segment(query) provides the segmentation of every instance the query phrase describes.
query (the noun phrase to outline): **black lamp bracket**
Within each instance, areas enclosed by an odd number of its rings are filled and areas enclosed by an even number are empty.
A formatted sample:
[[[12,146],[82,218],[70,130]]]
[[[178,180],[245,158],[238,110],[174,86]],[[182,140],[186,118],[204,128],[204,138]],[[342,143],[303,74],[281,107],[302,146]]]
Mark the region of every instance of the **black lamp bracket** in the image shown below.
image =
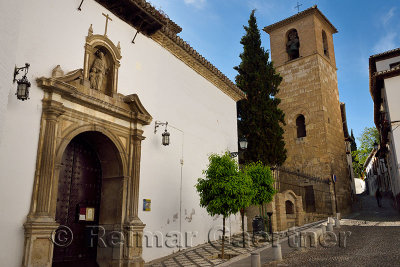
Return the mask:
[[[239,153],[240,152],[230,152],[230,157],[233,158],[237,157]]]
[[[19,68],[16,66],[15,65],[13,82],[14,84],[17,80],[16,78],[20,71],[24,70],[25,72],[22,78],[26,78],[26,76],[28,72],[30,64],[29,63],[25,63],[25,67],[21,67]]]
[[[169,122],[165,122],[155,121],[154,135],[155,134],[157,133],[157,128],[160,126],[164,126],[165,124],[165,129],[167,129],[168,123]]]
[[[78,8],[78,11],[81,11],[81,7],[84,1],[85,0],[82,0]]]

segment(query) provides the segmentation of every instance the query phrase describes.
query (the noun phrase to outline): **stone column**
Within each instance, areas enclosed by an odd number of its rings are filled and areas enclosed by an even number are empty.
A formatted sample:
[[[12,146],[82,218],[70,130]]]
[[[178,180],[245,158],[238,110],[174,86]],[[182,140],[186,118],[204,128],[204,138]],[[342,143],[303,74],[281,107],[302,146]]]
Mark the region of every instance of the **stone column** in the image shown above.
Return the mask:
[[[56,142],[56,136],[59,116],[64,113],[63,106],[61,103],[45,99],[43,103],[42,119],[39,146],[38,151],[37,170],[35,176],[35,180],[30,213],[27,221],[24,225],[25,231],[25,248],[24,253],[23,266],[51,266],[52,262],[53,249],[52,234],[59,227],[50,213],[50,207],[52,198],[54,198],[52,190],[54,181],[53,177],[54,173],[54,166]]]
[[[132,162],[131,167],[131,175],[128,190],[128,221],[124,227],[124,231],[125,241],[123,253],[123,266],[130,266],[140,267],[144,265],[144,261],[141,256],[142,254],[142,240],[143,230],[145,226],[139,218],[138,215],[139,193],[140,177],[141,144],[144,139],[142,130],[136,129],[132,131],[132,154],[131,158]]]
[[[280,193],[277,193],[275,197],[276,210],[277,230],[278,231],[282,231],[286,229],[287,227],[286,213],[285,206],[285,199],[284,194]]]
[[[128,210],[129,218],[129,223],[142,223],[138,217],[139,190],[140,178],[140,171],[141,149],[141,142],[146,138],[142,136],[143,131],[138,129],[134,129],[132,136],[132,156],[131,158],[132,162],[131,177],[129,185],[129,212]]]
[[[296,217],[295,222],[296,226],[302,226],[304,223],[304,214],[303,209],[302,198],[301,196],[297,196],[296,198],[295,205],[296,213]]]

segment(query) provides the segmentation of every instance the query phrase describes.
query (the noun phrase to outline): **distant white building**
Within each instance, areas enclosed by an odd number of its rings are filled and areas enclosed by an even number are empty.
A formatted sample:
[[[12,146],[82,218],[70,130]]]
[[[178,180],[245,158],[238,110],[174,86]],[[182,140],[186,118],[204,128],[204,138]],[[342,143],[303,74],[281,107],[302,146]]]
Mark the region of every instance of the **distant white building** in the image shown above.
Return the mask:
[[[356,178],[354,179],[355,181],[355,191],[356,189],[355,193],[358,194],[362,194],[366,189],[366,185],[365,181],[360,178]]]
[[[364,165],[365,174],[366,188],[367,192],[371,195],[375,195],[376,190],[379,188],[381,192],[391,192],[391,188],[390,179],[389,173],[385,163],[385,160],[377,157],[377,151],[375,148],[370,154],[366,161]]]
[[[399,103],[400,95],[400,48],[371,56],[369,60],[370,80],[370,92],[374,102],[374,118],[375,124],[380,133],[381,144],[376,156],[382,162],[388,166],[389,177],[390,183],[389,182],[390,189],[396,199],[397,207],[400,208],[400,179],[399,170],[400,148],[400,131],[398,128],[400,125],[400,107]]]

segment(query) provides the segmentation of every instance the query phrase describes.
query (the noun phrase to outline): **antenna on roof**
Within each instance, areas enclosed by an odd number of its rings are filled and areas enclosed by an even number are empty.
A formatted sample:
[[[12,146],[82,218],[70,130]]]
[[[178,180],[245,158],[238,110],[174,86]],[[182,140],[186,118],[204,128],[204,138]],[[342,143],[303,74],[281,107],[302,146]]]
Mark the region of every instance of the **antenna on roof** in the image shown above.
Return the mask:
[[[300,6],[301,6],[303,5],[298,3],[300,2],[297,2],[297,5],[293,8],[297,8],[298,10],[298,14],[300,11]]]

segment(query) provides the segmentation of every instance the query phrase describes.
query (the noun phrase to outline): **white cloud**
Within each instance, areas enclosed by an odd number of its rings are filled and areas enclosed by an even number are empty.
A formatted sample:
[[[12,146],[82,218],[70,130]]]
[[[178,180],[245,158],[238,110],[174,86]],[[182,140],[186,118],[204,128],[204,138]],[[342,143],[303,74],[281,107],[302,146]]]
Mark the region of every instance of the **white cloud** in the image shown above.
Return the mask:
[[[199,9],[203,8],[205,6],[206,2],[206,0],[184,0],[184,3],[188,5],[191,5]]]
[[[393,49],[397,47],[398,47],[399,36],[398,32],[399,28],[398,26],[398,22],[393,22],[392,19],[397,17],[396,11],[397,7],[392,7],[392,8],[382,15],[380,22],[380,26],[382,29],[381,33],[382,32],[381,36],[376,42],[373,48],[374,53],[381,53],[385,51]]]
[[[394,17],[396,9],[396,7],[394,7],[390,9],[382,18],[382,22],[384,26],[386,26],[390,20]]]
[[[397,44],[397,40],[398,34],[395,32],[389,32],[384,35],[384,36],[380,38],[373,48],[375,53],[380,53],[396,48]]]

